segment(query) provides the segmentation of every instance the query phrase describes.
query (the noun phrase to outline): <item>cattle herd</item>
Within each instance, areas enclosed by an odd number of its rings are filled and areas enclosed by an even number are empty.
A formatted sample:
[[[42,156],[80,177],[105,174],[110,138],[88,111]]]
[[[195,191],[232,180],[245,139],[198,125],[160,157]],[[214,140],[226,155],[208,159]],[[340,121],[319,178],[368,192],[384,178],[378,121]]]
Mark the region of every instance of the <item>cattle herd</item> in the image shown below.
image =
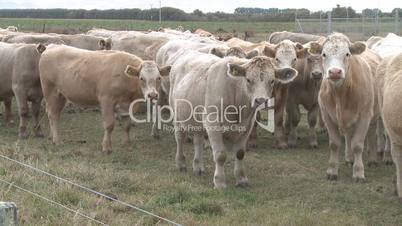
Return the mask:
[[[363,159],[363,149],[368,152],[368,165],[377,165],[380,161],[389,164],[395,163],[396,169],[398,198],[402,201],[402,37],[392,34],[385,37],[374,36],[365,42],[353,42],[344,34],[334,33],[327,37],[287,32],[275,32],[265,41],[258,43],[248,42],[235,37],[225,41],[218,40],[209,32],[199,29],[194,32],[169,29],[148,32],[93,29],[84,34],[69,35],[26,33],[18,32],[15,26],[0,30],[0,99],[4,102],[6,123],[12,123],[11,104],[15,96],[19,117],[19,139],[27,138],[28,102],[31,102],[35,136],[42,137],[39,115],[44,98],[53,143],[57,145],[62,143],[59,133],[58,124],[61,112],[67,101],[82,106],[99,106],[103,120],[104,136],[102,143],[103,152],[112,152],[111,134],[114,127],[115,113],[120,113],[124,130],[123,142],[130,143],[130,112],[133,101],[143,98],[160,106],[170,106],[173,117],[174,135],[177,144],[176,165],[179,170],[186,170],[184,143],[190,139],[194,146],[193,172],[196,176],[204,173],[203,152],[205,142],[211,145],[215,167],[213,180],[215,188],[226,188],[224,165],[228,154],[233,154],[235,160],[234,171],[237,186],[247,186],[248,182],[243,163],[246,150],[257,145],[256,123],[262,118],[260,110],[267,108],[274,97],[274,112],[276,148],[297,148],[297,127],[300,121],[300,104],[306,109],[309,129],[309,147],[315,149],[318,145],[316,135],[317,129],[329,135],[329,165],[326,173],[328,180],[337,180],[339,168],[339,152],[345,147],[345,161],[352,166],[354,180],[361,181],[365,179]],[[155,123],[152,128],[152,136],[159,138],[159,128]]]

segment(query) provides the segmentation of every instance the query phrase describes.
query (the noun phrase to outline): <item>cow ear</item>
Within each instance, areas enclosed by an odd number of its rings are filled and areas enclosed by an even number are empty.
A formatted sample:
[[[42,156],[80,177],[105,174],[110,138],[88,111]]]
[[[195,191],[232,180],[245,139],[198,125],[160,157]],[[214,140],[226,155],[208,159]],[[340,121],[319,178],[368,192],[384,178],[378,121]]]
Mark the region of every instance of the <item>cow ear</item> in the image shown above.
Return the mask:
[[[167,66],[160,68],[159,71],[162,77],[167,76],[169,76],[171,70],[171,66]]]
[[[299,58],[304,58],[306,57],[308,53],[308,49],[303,47],[303,45],[301,49],[296,49],[296,52],[297,58],[301,59]]]
[[[285,84],[293,81],[296,77],[298,73],[295,69],[291,68],[283,68],[279,69],[275,69],[275,78],[281,83]]]
[[[309,53],[314,55],[317,54],[321,54],[322,52],[322,45],[318,44],[320,43],[315,42],[311,42],[310,44],[310,48],[308,50]]]
[[[39,43],[36,47],[37,51],[41,54],[46,50],[46,46],[41,43]]]
[[[258,56],[259,53],[258,50],[253,50],[249,51],[246,55],[246,58],[249,59],[254,58],[252,57]]]
[[[264,55],[271,58],[275,58],[276,51],[275,48],[273,48],[269,46],[265,46],[263,52]]]
[[[227,66],[227,74],[232,77],[245,77],[246,75],[246,69],[243,67],[237,64],[228,63]]]
[[[132,78],[135,77],[139,77],[140,72],[141,68],[142,67],[137,68],[130,65],[127,65],[126,70],[125,68],[125,73],[128,77]]]
[[[225,53],[221,50],[218,48],[213,48],[210,50],[210,54],[212,54],[221,58],[223,58],[225,55]]]
[[[366,46],[363,42],[357,41],[358,42],[354,42],[349,48],[349,52],[350,51],[352,55],[358,55],[364,52],[366,48]]]

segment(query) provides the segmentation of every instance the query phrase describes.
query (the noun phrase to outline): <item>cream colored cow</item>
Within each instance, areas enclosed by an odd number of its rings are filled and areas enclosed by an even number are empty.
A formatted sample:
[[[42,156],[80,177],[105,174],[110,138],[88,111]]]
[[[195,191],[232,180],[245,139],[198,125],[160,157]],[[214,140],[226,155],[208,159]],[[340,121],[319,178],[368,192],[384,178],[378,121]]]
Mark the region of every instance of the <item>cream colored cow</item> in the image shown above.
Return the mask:
[[[144,96],[147,99],[154,100],[158,99],[161,76],[167,76],[170,70],[170,66],[159,68],[154,61],[143,61],[139,58],[135,56],[124,52],[116,51],[88,51],[66,46],[50,45],[47,50],[43,53],[39,66],[44,97],[46,101],[46,109],[49,119],[53,142],[58,145],[61,141],[58,131],[58,123],[61,111],[67,100],[79,105],[86,106],[100,106],[103,118],[104,138],[102,143],[103,151],[110,153],[112,149],[111,142],[111,136],[114,126],[114,116],[115,108],[118,107],[121,111],[128,112],[130,103]],[[127,114],[124,118],[124,134],[123,141],[126,145],[130,140],[129,134],[131,125]]]

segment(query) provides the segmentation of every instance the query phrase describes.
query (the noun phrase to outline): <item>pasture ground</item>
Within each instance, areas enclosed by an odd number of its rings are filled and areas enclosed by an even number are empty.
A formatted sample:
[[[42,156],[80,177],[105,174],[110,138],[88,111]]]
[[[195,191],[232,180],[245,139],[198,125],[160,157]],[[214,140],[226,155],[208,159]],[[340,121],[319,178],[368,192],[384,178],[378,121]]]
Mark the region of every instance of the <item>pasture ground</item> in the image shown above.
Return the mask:
[[[342,161],[338,182],[328,182],[325,175],[328,159],[328,141],[325,135],[319,134],[319,148],[315,150],[308,150],[306,139],[307,133],[305,120],[299,130],[300,134],[299,147],[294,150],[279,150],[272,148],[273,136],[265,131],[259,130],[258,148],[246,153],[245,163],[251,187],[244,189],[234,187],[233,162],[230,158],[226,165],[228,188],[222,191],[214,190],[212,180],[214,167],[210,148],[205,151],[206,175],[199,177],[191,174],[192,145],[186,144],[188,172],[180,172],[175,168],[174,159],[176,146],[172,133],[163,132],[159,141],[150,136],[151,124],[137,124],[132,130],[133,144],[129,147],[122,147],[121,142],[122,129],[116,124],[113,136],[114,151],[111,155],[102,154],[100,143],[103,134],[100,113],[88,110],[81,113],[62,113],[60,128],[64,144],[56,148],[48,138],[32,138],[22,141],[17,141],[17,126],[0,125],[0,154],[13,158],[99,191],[116,196],[120,200],[130,203],[185,225],[307,225],[402,225],[402,207],[394,194],[393,176],[395,173],[394,166],[366,167],[366,183],[354,183],[351,177],[352,170]],[[0,159],[0,178],[38,193],[111,225],[167,225],[140,213],[105,200],[6,161]],[[15,202],[19,208],[19,220],[21,225],[37,226],[58,225],[97,225],[75,215],[0,182],[0,200]],[[42,122],[46,135],[49,134],[47,118],[45,115]]]

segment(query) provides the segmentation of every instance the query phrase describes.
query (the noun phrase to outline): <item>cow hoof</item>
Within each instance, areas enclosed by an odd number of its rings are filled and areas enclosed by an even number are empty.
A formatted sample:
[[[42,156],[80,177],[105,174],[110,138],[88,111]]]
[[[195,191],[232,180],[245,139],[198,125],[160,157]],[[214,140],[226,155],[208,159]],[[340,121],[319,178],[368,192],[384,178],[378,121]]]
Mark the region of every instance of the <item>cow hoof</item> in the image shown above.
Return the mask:
[[[365,178],[354,178],[354,182],[357,183],[361,183],[365,182]]]
[[[399,201],[401,205],[402,203],[402,197],[399,197]]]
[[[316,143],[312,143],[314,144],[310,144],[309,147],[311,149],[317,149],[318,148],[318,144]]]
[[[385,160],[385,165],[393,165],[393,161],[391,160]]]
[[[44,134],[41,132],[37,132],[39,133],[35,133],[35,137],[40,138],[44,138]]]
[[[225,183],[219,183],[221,184],[216,184],[214,185],[214,189],[219,189],[217,190],[224,189],[227,187]]]
[[[293,149],[294,149],[298,146],[297,145],[293,143],[289,143],[288,146],[288,148]]]
[[[257,148],[257,144],[255,143],[249,143],[248,146],[248,148],[252,149],[256,149]]]
[[[193,140],[192,137],[187,136],[185,140],[186,143],[192,143]]]
[[[160,139],[160,135],[158,134],[154,134],[151,136],[155,139],[159,140]]]
[[[368,166],[371,167],[377,167],[378,166],[378,162],[374,161],[370,161],[369,163],[368,161]]]
[[[103,150],[104,153],[108,155],[110,155],[112,152],[112,150]]]
[[[248,188],[249,187],[249,183],[247,182],[238,182],[237,184],[236,182],[236,187],[239,188]]]
[[[178,169],[180,172],[187,172],[187,170],[186,166],[179,166]]]
[[[337,181],[337,177],[339,177],[337,175],[329,174],[327,174],[327,180],[332,181]]]
[[[28,138],[28,135],[26,134],[19,134],[18,139],[23,140],[24,140]]]
[[[348,167],[352,168],[354,163],[353,161],[347,161],[345,162]]]
[[[6,122],[6,126],[11,127],[15,125],[15,122],[12,120],[8,122]]]
[[[204,174],[204,170],[200,169],[196,170],[194,170],[193,173],[194,176],[202,176]]]
[[[288,145],[286,144],[278,144],[276,148],[279,149],[283,149],[281,150],[288,149]]]

